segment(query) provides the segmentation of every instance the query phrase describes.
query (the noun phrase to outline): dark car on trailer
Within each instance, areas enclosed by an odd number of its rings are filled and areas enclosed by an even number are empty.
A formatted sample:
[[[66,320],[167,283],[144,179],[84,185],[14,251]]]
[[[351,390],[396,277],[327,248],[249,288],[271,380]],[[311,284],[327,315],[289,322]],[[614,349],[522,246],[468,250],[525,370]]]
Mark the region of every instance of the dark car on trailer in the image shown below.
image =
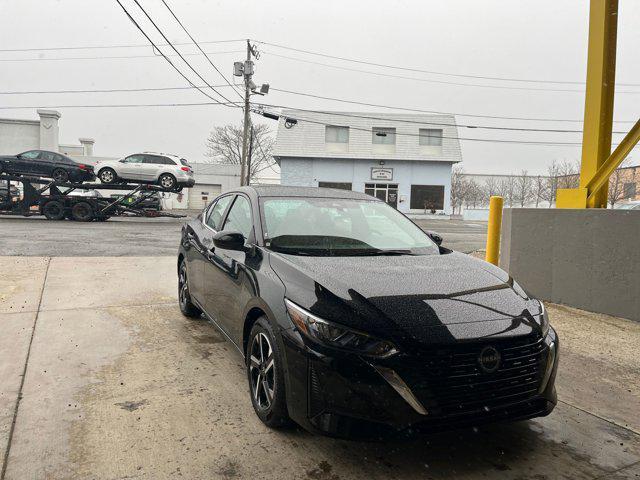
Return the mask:
[[[409,219],[385,203],[365,194],[333,189],[259,186],[245,187],[218,197],[197,217],[183,226],[178,262],[180,308],[187,317],[199,317],[202,313],[226,335],[245,359],[251,398],[257,416],[268,426],[279,427],[293,420],[310,431],[340,436],[348,436],[385,431],[429,430],[532,418],[549,414],[557,403],[555,380],[558,358],[558,336],[550,325],[542,302],[532,298],[504,271],[484,261],[441,247],[439,235],[425,233]]]
[[[31,150],[12,156],[0,156],[0,173],[50,178],[61,183],[90,181],[95,179],[93,168],[91,165],[76,162],[70,158],[59,153],[45,150]]]

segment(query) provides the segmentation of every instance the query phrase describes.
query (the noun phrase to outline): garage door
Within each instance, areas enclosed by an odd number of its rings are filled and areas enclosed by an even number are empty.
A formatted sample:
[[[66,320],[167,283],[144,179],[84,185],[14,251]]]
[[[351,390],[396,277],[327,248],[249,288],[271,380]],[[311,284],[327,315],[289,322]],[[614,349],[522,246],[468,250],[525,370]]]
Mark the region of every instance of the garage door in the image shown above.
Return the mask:
[[[221,185],[217,184],[200,184],[196,183],[193,187],[189,189],[189,209],[202,210],[207,204],[221,193]]]

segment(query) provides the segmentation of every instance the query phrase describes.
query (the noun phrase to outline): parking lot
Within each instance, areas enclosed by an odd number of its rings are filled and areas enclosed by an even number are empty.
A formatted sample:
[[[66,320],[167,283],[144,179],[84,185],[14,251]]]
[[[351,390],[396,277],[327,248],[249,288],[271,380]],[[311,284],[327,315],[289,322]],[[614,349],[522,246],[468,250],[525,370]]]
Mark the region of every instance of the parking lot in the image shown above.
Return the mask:
[[[180,230],[183,222],[198,215],[199,211],[190,210],[184,212],[185,218],[146,218],[130,217],[112,218],[106,222],[79,223],[68,221],[55,222],[46,220],[43,216],[23,217],[0,217],[0,229],[2,233],[0,240],[1,253],[5,255],[56,256],[153,256],[173,255],[176,253],[180,237]],[[471,222],[459,220],[431,220],[415,220],[423,229],[436,231],[444,237],[444,246],[467,253],[483,248],[486,236],[486,222]]]
[[[0,339],[0,449],[4,455],[3,479],[43,478],[206,478],[397,479],[484,478],[533,479],[628,479],[640,476],[640,361],[637,355],[640,324],[560,306],[549,306],[551,320],[562,338],[560,369],[557,382],[560,402],[550,417],[514,424],[475,428],[410,439],[362,443],[314,436],[299,429],[276,431],[267,429],[253,413],[242,359],[210,323],[183,318],[177,306],[175,253],[181,220],[120,220],[84,225],[67,222],[1,218],[0,319],[4,329]],[[482,228],[436,220],[423,226],[443,233],[446,242],[471,245]],[[54,248],[52,238],[62,239]]]

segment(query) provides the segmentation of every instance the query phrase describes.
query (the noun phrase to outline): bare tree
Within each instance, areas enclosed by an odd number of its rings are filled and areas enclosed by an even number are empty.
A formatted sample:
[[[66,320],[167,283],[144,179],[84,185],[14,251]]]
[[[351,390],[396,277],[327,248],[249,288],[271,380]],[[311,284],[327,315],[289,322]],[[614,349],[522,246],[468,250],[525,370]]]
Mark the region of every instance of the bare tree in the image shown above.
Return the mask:
[[[533,199],[535,202],[535,207],[538,208],[541,201],[545,199],[546,190],[547,186],[547,179],[539,175],[533,178],[533,182],[532,189]]]
[[[466,208],[476,208],[484,203],[484,192],[482,187],[473,179],[468,179],[467,184],[465,200],[465,204]]]
[[[451,182],[451,200],[452,210],[455,215],[457,209],[460,214],[468,189],[468,180],[465,178],[462,167],[457,166],[452,169]]]
[[[533,182],[532,177],[529,176],[527,170],[522,170],[518,176],[514,178],[514,198],[520,205],[520,207],[524,207],[532,198],[532,186]]]
[[[629,165],[629,158],[622,163],[611,175],[609,179],[608,192],[608,203],[612,209],[618,201],[628,197],[624,187],[626,177],[624,168]]]
[[[241,165],[242,149],[243,129],[242,125],[237,126],[232,124],[214,128],[210,134],[205,143],[207,149],[204,155],[211,158],[211,163]],[[274,142],[267,124],[255,124],[253,127],[253,133],[251,139],[251,152],[250,167],[249,171],[250,175],[250,179],[254,179],[259,172],[267,168],[275,163],[272,156],[273,144]]]
[[[500,190],[498,181],[495,177],[491,176],[485,180],[483,188],[483,204],[488,204],[491,196],[498,195]]]

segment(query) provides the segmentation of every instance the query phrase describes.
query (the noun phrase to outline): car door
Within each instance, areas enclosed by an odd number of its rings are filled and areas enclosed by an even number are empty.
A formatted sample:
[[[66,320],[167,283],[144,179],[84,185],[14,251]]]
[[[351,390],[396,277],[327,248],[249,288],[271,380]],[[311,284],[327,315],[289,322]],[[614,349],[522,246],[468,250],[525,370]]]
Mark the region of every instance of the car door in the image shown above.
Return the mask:
[[[145,154],[142,167],[140,171],[141,175],[141,179],[147,181],[156,181],[158,178],[166,162],[164,158],[160,156],[154,155]]]
[[[248,272],[245,264],[247,253],[239,251],[234,251],[215,247],[204,264],[204,283],[207,309],[212,311],[218,324],[233,340],[241,339],[243,324],[242,314],[244,307],[254,295],[246,285],[252,281],[246,277],[252,273]],[[223,231],[233,230],[241,232],[249,244],[254,242],[253,231],[254,233],[251,204],[249,198],[242,194],[237,194],[226,216],[222,227]]]
[[[143,180],[141,171],[143,167],[144,155],[140,154],[135,154],[127,157],[120,161],[121,165],[120,166],[117,173],[120,177],[126,180]]]
[[[204,266],[209,261],[209,257],[213,246],[213,237],[222,227],[222,223],[226,212],[233,199],[233,194],[228,194],[220,197],[215,200],[205,209],[198,225],[194,227],[192,232],[187,232],[187,234],[192,233],[195,237],[193,241],[196,252],[193,254],[191,263],[195,282],[194,286],[196,299],[210,317],[215,317],[215,314],[207,308],[208,294],[208,290],[204,280]]]
[[[17,155],[15,160],[12,160],[10,167],[11,171],[15,173],[30,174],[34,174],[35,169],[34,164],[37,160],[40,155],[41,151],[37,150],[31,150]]]
[[[41,151],[37,159],[32,162],[31,169],[31,174],[46,176],[51,177],[52,173],[56,166],[56,154],[52,152],[46,151]]]

